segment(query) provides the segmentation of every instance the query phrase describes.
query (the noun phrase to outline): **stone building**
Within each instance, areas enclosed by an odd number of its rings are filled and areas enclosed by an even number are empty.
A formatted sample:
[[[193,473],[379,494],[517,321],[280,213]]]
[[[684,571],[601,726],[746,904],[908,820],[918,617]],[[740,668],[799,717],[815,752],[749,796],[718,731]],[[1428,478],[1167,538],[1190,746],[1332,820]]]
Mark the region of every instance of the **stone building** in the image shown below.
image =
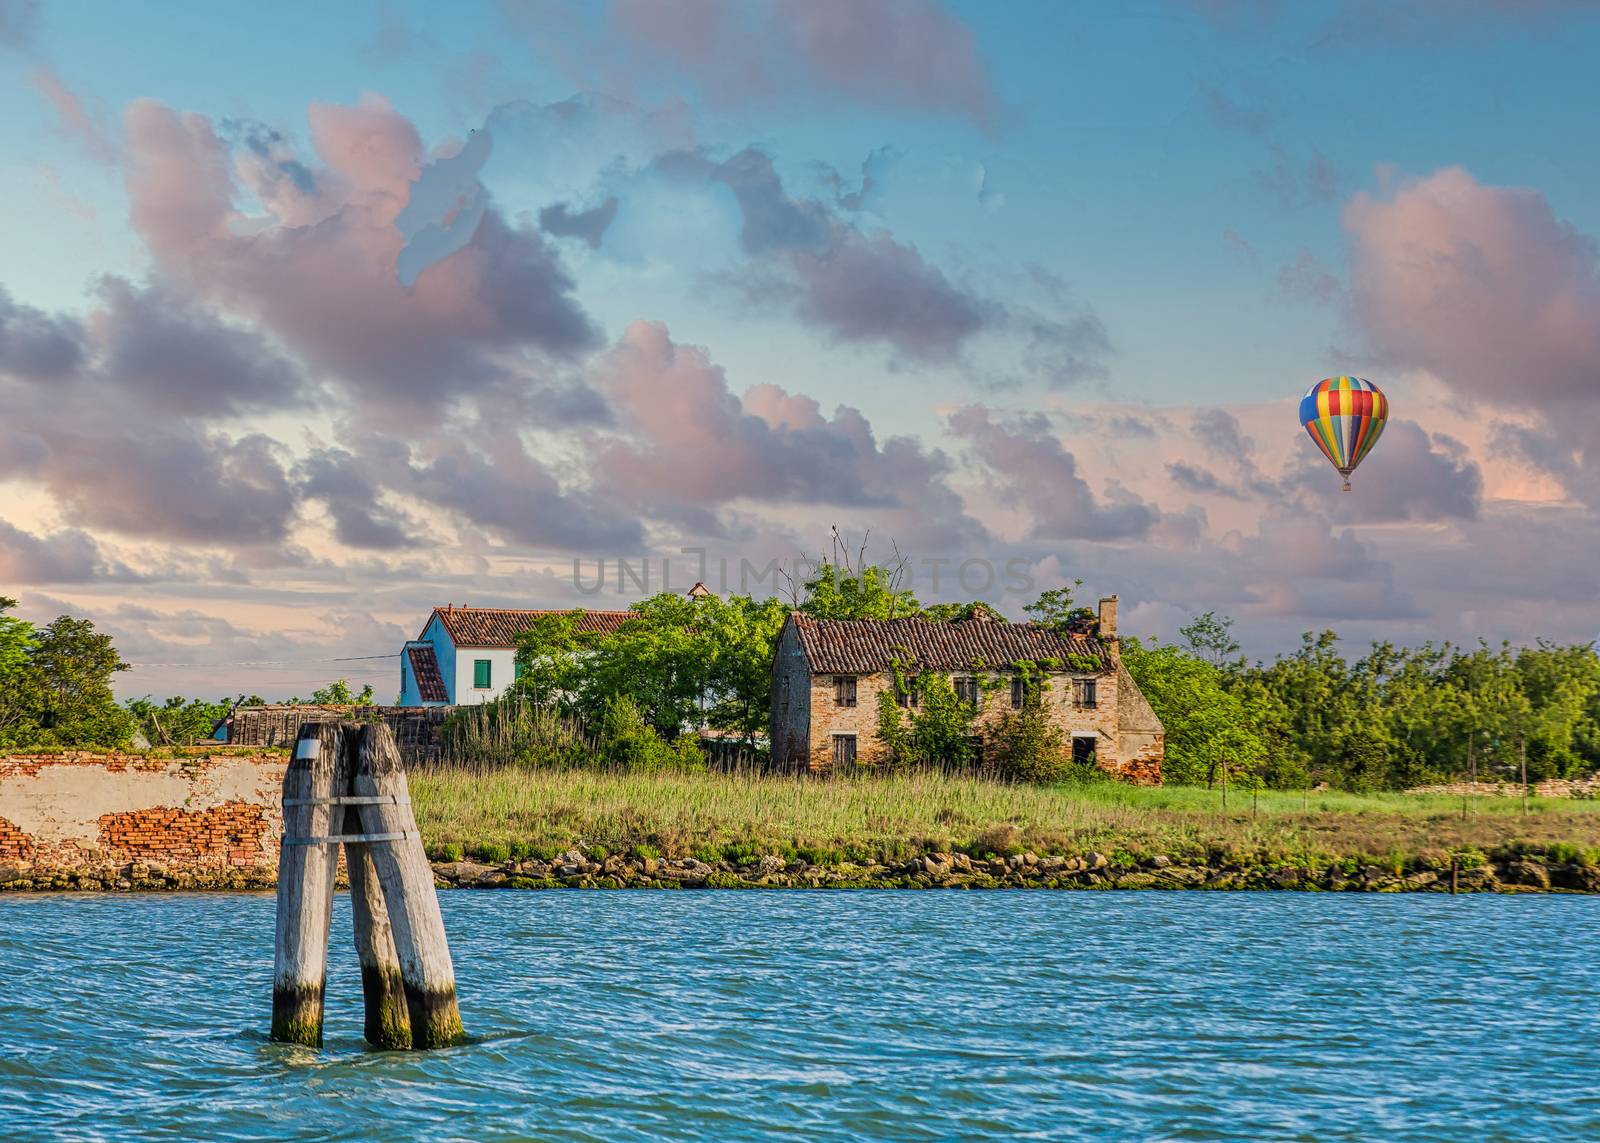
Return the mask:
[[[1063,732],[1077,761],[1093,761],[1112,775],[1143,784],[1159,784],[1165,729],[1120,660],[1116,640],[1116,596],[1101,600],[1097,616],[1066,635],[1039,624],[1006,622],[983,612],[951,623],[912,618],[886,620],[819,620],[798,612],[790,616],[779,635],[773,669],[771,743],[774,768],[819,773],[841,765],[879,760],[884,749],[878,735],[880,694],[888,689],[901,707],[914,710],[920,697],[897,689],[893,664],[899,662],[903,679],[927,670],[949,676],[959,697],[980,706],[974,728],[979,732],[1026,701],[1025,675],[1015,664],[1032,663],[1044,674],[1047,715]]]

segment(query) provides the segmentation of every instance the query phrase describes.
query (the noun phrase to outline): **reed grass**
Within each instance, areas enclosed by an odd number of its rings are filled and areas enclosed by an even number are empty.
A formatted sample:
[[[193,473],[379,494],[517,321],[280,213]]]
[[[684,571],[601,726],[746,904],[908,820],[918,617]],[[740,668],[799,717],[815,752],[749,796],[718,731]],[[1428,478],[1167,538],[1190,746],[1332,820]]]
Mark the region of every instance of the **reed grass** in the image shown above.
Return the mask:
[[[863,863],[959,849],[973,854],[1021,852],[1150,856],[1158,853],[1193,862],[1330,860],[1356,857],[1386,861],[1459,851],[1545,851],[1557,846],[1600,864],[1600,802],[1533,798],[1526,816],[1518,798],[1477,798],[1464,811],[1462,798],[1436,795],[1264,792],[1258,799],[1233,791],[1224,810],[1219,791],[1187,787],[1141,788],[1110,782],[1049,786],[1015,784],[929,771],[866,777],[800,778],[736,772],[631,774],[578,770],[552,771],[480,767],[419,772],[411,780],[420,828],[430,846],[459,845],[466,851],[579,848],[689,856],[733,847],[743,852],[812,853],[831,860]]]

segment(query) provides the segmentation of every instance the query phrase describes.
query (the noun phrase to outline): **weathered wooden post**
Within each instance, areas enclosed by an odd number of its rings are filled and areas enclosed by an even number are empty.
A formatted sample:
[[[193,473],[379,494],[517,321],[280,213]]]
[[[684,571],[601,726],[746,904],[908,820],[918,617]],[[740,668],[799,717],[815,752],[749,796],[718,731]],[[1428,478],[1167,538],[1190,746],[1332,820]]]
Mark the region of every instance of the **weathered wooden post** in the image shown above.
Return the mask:
[[[279,858],[273,1008],[271,1039],[320,1048],[322,1040],[326,963],[338,850],[337,835],[345,814],[332,800],[346,785],[341,728],[335,723],[303,723],[283,784],[284,835]]]
[[[374,1047],[403,1050],[412,1046],[411,1028],[398,956],[386,904],[368,842],[346,841],[345,850],[351,898],[355,945],[361,972],[365,1011],[364,1036]],[[362,834],[359,804],[346,804],[343,833],[348,837]],[[344,736],[352,767],[360,738],[353,730]],[[360,799],[352,795],[345,802],[356,803]]]
[[[465,1039],[456,996],[453,969],[431,868],[415,825],[403,763],[391,729],[381,722],[362,727],[352,785],[364,834],[386,905],[408,1009],[412,1046],[421,1049],[447,1046]]]

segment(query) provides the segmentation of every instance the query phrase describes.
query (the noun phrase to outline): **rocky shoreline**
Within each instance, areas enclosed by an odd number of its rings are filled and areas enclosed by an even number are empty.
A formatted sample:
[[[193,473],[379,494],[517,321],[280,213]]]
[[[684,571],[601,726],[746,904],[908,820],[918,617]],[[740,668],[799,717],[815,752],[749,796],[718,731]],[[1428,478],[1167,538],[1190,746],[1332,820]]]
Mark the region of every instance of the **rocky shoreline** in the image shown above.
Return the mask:
[[[1075,858],[1027,853],[985,860],[958,853],[939,853],[887,864],[816,864],[771,854],[746,864],[613,855],[598,860],[573,849],[553,859],[489,863],[470,860],[434,861],[433,868],[439,888],[482,889],[919,889],[1286,890],[1342,892],[1451,892],[1509,892],[1600,892],[1600,867],[1524,854],[1495,860],[1471,854],[1454,862],[1418,860],[1402,868],[1345,860],[1310,866],[1287,864],[1192,864],[1159,854],[1134,863],[1095,852]],[[149,861],[51,870],[0,864],[0,891],[261,891],[275,888],[275,871],[269,867],[169,866]]]

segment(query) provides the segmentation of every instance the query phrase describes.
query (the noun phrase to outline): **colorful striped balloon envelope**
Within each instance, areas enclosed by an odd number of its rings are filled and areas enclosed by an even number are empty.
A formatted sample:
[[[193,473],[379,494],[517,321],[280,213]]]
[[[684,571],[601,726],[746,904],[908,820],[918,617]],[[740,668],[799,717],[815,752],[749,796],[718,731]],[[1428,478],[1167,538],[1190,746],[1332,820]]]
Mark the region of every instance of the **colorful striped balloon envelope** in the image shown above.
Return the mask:
[[[1318,447],[1344,478],[1344,491],[1350,491],[1349,476],[1370,452],[1383,432],[1388,414],[1387,397],[1371,382],[1355,376],[1336,376],[1319,381],[1310,388],[1300,402],[1299,413],[1300,421]]]

